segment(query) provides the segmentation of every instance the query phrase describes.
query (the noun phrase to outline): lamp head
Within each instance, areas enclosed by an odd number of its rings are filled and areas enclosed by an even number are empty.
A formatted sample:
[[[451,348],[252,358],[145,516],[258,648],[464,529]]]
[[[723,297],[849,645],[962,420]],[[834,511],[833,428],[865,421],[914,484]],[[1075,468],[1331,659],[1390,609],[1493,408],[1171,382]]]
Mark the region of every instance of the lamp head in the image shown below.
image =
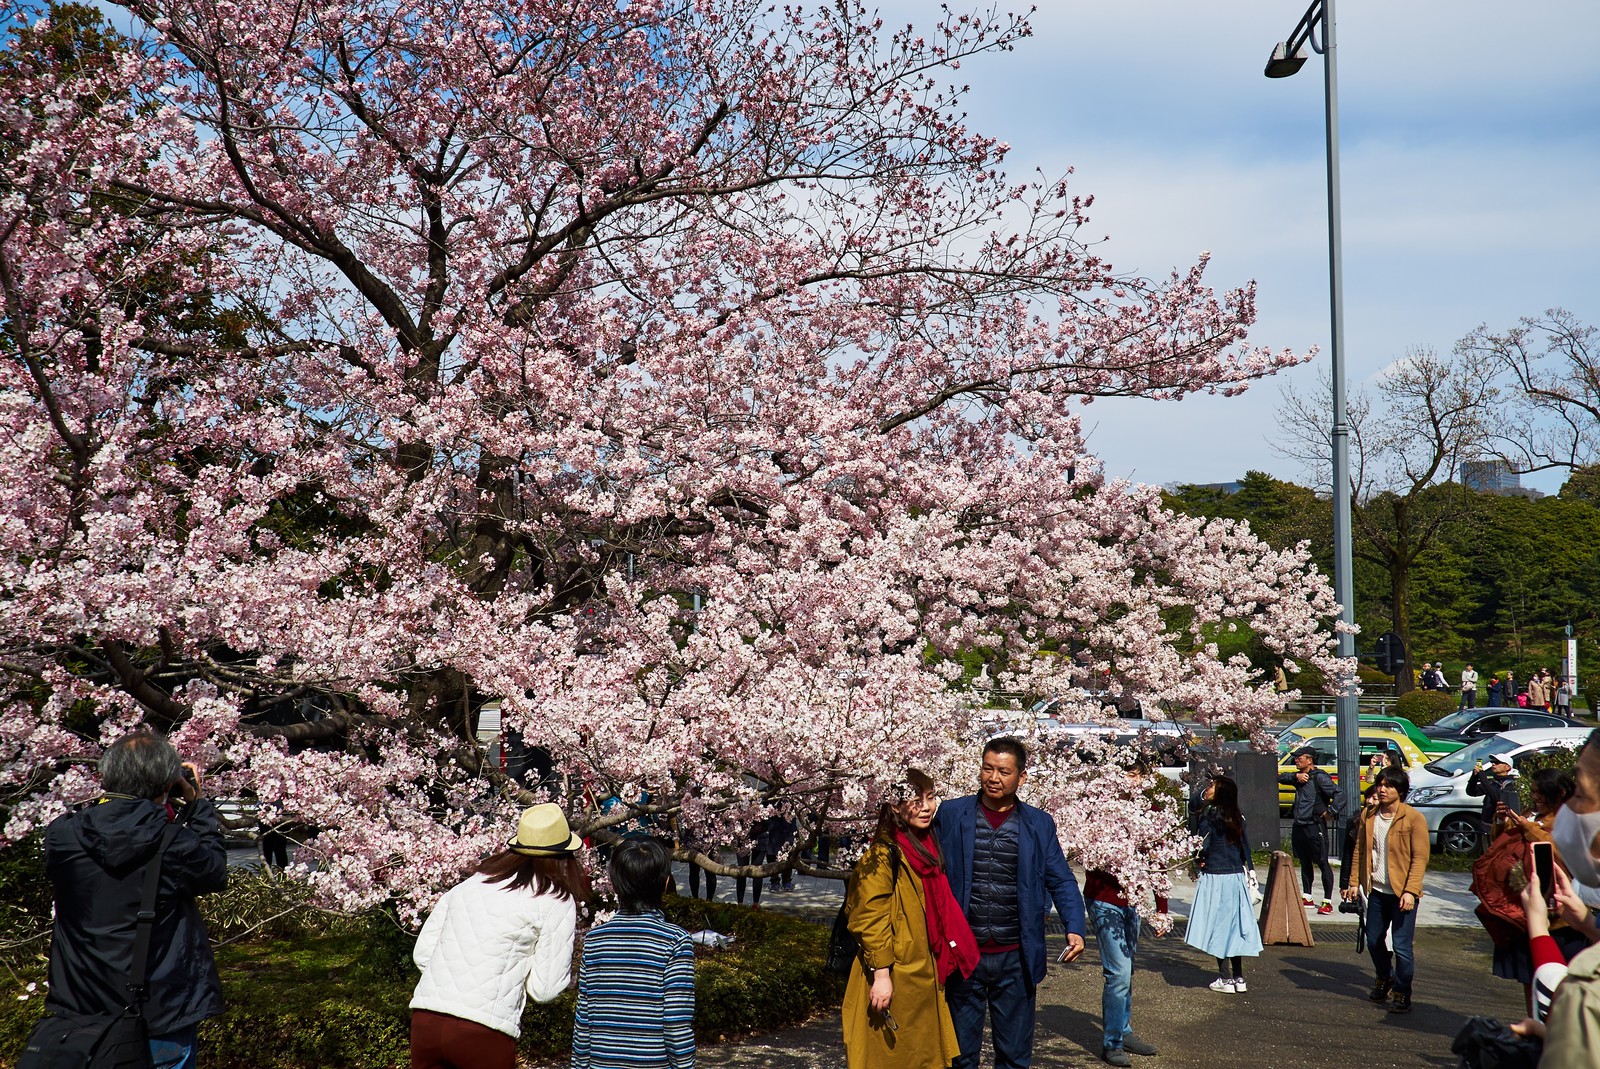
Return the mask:
[[[1275,47],[1264,71],[1266,78],[1283,78],[1291,76],[1298,72],[1308,59],[1302,48],[1293,55],[1288,54],[1287,42],[1279,42]]]

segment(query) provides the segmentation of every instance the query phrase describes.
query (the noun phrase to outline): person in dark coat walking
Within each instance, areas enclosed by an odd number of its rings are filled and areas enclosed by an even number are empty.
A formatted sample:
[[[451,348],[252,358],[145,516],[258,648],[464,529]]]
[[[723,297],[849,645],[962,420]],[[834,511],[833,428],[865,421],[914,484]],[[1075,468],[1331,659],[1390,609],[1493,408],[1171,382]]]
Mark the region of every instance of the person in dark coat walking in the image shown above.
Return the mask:
[[[126,981],[130,972],[145,870],[170,822],[182,825],[162,858],[143,1008],[155,1069],[196,1069],[197,1023],[223,1012],[222,992],[205,925],[198,912],[195,897],[226,888],[227,857],[215,806],[199,793],[201,778],[195,765],[183,763],[169,741],[158,733],[141,730],[116,740],[98,761],[104,795],[50,823],[45,836],[45,865],[53,890],[55,917],[50,954],[47,1010],[70,1015],[119,1014],[131,1001]]]

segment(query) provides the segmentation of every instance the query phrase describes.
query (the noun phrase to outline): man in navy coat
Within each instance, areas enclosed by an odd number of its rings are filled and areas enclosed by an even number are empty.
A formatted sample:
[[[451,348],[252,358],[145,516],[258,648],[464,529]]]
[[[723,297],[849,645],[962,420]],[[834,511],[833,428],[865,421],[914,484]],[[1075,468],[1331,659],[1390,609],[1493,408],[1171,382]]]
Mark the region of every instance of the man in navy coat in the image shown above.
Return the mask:
[[[969,978],[952,975],[946,991],[961,1051],[951,1069],[976,1069],[987,1014],[995,1053],[995,1069],[1024,1069],[1031,1065],[1035,1016],[1035,992],[1048,970],[1043,922],[1052,902],[1067,929],[1068,948],[1062,960],[1073,961],[1084,952],[1085,912],[1078,885],[1061,849],[1055,823],[1049,814],[1020,802],[1016,795],[1026,779],[1026,749],[1020,741],[1006,736],[988,741],[983,754],[979,794],[943,802],[935,820],[951,889],[979,941],[980,963]]]

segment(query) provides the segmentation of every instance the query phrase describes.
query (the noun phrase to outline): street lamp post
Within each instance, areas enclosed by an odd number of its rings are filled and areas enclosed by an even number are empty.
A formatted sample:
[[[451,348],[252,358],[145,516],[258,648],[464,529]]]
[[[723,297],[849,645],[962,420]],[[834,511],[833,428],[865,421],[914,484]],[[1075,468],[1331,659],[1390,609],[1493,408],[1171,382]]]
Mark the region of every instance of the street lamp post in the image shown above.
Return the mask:
[[[1349,433],[1345,385],[1341,222],[1338,141],[1336,29],[1333,0],[1313,0],[1287,41],[1277,44],[1263,72],[1271,79],[1292,76],[1306,61],[1303,48],[1308,44],[1324,58],[1325,115],[1330,293],[1332,406],[1333,416],[1331,436],[1334,546],[1333,579],[1343,627],[1337,637],[1337,652],[1341,658],[1354,658],[1351,511],[1351,489],[1349,475]],[[1347,686],[1337,699],[1337,766],[1340,783],[1345,786],[1343,821],[1353,820],[1359,804],[1358,741],[1358,705],[1355,693]]]

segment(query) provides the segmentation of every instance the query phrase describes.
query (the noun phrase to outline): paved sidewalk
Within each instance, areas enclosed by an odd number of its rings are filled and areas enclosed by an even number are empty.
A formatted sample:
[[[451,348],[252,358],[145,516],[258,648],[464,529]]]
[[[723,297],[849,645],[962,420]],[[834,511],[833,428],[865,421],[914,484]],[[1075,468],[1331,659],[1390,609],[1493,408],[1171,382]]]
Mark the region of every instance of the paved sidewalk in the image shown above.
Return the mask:
[[[1158,1047],[1159,1055],[1134,1061],[1140,1069],[1214,1069],[1235,1066],[1263,1069],[1444,1069],[1458,1065],[1449,1044],[1468,1016],[1481,1013],[1512,1021],[1523,1016],[1521,987],[1489,976],[1490,945],[1480,929],[1422,927],[1417,936],[1418,972],[1412,1014],[1394,1017],[1365,999],[1372,977],[1371,961],[1351,943],[1269,948],[1245,965],[1250,990],[1244,995],[1219,995],[1206,987],[1215,974],[1210,961],[1176,937],[1141,939],[1136,958],[1133,1023],[1138,1034]],[[1101,974],[1097,943],[1091,935],[1085,957],[1072,966],[1053,966],[1039,992],[1034,1065],[1042,1069],[1088,1069],[1105,1064],[1099,1061]],[[800,1027],[742,1041],[701,1047],[697,1061],[705,1069],[844,1069],[839,1013],[833,1010]],[[1057,936],[1051,939],[1052,951],[1063,943]]]
[[[1243,995],[1220,995],[1206,986],[1214,976],[1214,962],[1182,942],[1182,926],[1168,938],[1142,937],[1136,957],[1133,1021],[1137,1033],[1160,1048],[1157,1057],[1135,1059],[1139,1069],[1207,1069],[1235,1065],[1264,1069],[1447,1069],[1458,1064],[1449,1044],[1468,1016],[1482,1014],[1513,1021],[1524,1015],[1521,987],[1490,974],[1491,944],[1472,913],[1469,873],[1435,873],[1428,877],[1416,936],[1417,977],[1412,1014],[1394,1017],[1364,998],[1372,983],[1372,963],[1359,946],[1352,916],[1312,917],[1315,947],[1271,946],[1245,964],[1250,991]],[[1034,1064],[1042,1069],[1088,1069],[1105,1064],[1099,1060],[1101,973],[1097,940],[1090,934],[1084,958],[1070,967],[1053,965],[1039,992]],[[845,1069],[839,1013],[832,1010],[803,1025],[776,1033],[702,1048],[697,1062],[705,1069]],[[843,883],[797,876],[792,892],[764,890],[761,907],[827,920],[838,910]],[[1193,895],[1194,881],[1176,879],[1172,909],[1184,917]],[[718,900],[733,901],[732,880],[718,880]],[[1055,933],[1049,937],[1052,961],[1065,939]],[[679,892],[687,893],[686,872],[679,867]]]

